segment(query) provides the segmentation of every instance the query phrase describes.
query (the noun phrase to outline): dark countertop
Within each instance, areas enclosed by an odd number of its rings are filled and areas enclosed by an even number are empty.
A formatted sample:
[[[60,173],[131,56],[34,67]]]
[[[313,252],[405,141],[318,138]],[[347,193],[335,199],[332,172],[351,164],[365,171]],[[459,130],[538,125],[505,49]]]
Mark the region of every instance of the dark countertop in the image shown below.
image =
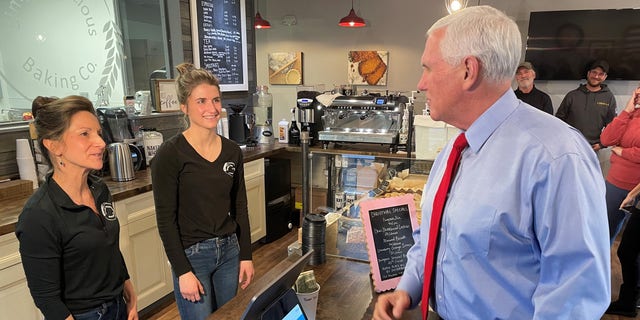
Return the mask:
[[[136,179],[126,182],[118,182],[112,181],[108,176],[104,179],[108,186],[112,194],[114,201],[118,201],[140,194],[147,192],[152,190],[150,169],[136,172]],[[15,231],[15,225],[24,205],[29,198],[24,198],[5,200],[0,200],[0,235],[4,235]],[[294,152],[299,152],[300,148],[294,147],[289,147],[285,145],[273,144],[275,145],[260,145],[243,149],[244,161],[248,162],[262,158],[269,157],[288,149]]]
[[[126,182],[114,182],[107,176],[105,180],[113,196],[113,201],[119,201],[140,194],[147,192],[152,190],[150,170],[143,170],[136,173],[136,179]],[[17,219],[22,209],[28,198],[19,198],[21,199],[0,200],[0,236],[5,234],[14,232]],[[290,152],[297,153],[301,152],[301,147],[277,143],[268,145],[261,145],[243,148],[244,161],[248,162],[262,158],[268,158],[283,152]],[[319,147],[311,147],[309,152],[323,154],[342,154],[347,153],[365,155],[372,155],[399,158],[404,158],[407,154],[392,154],[384,149],[358,148],[354,146],[347,149],[323,149]]]

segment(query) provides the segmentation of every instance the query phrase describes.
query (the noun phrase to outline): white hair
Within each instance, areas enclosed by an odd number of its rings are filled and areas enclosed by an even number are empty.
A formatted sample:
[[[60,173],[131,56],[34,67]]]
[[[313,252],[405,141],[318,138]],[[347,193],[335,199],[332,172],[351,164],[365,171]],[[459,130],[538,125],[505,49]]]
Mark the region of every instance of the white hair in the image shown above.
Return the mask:
[[[440,50],[445,62],[454,66],[459,65],[465,56],[474,56],[481,62],[481,76],[492,82],[511,81],[518,65],[520,60],[522,44],[520,32],[516,23],[502,12],[490,6],[473,6],[444,17],[434,23],[427,32],[427,37],[436,30],[444,28],[444,36],[440,43]]]

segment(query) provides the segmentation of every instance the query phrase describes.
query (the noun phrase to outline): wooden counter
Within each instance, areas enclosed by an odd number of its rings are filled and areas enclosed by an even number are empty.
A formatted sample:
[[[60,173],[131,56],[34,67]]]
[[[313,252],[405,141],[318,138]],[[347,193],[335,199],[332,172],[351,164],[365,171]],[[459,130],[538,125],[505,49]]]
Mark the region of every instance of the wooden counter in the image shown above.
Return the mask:
[[[152,190],[150,170],[143,170],[136,172],[136,179],[126,182],[114,182],[108,177],[104,178],[112,194],[114,201],[123,200],[133,196],[147,192]],[[0,200],[0,236],[15,231],[15,224],[22,209],[28,198],[20,198],[22,199]],[[277,143],[266,145],[258,145],[254,147],[249,147],[243,148],[243,152],[244,162],[249,162],[261,158],[266,158],[271,157],[285,153],[301,153],[301,147]],[[401,158],[406,157],[406,154],[392,154],[382,149],[361,148],[357,145],[353,145],[348,149],[323,149],[320,147],[311,147],[309,152],[321,154],[342,154],[346,153]]]
[[[326,263],[315,266],[306,266],[304,270],[314,270],[315,277],[321,288],[319,294],[316,317],[317,320],[330,319],[371,319],[378,294],[373,289],[370,274],[370,264],[334,256],[327,256]],[[237,296],[211,315],[207,320],[224,319],[240,319],[251,298],[275,277],[296,261],[297,255],[292,257],[283,257],[281,262],[259,277],[244,291],[240,290]],[[420,308],[407,311],[402,319],[420,319]],[[274,260],[279,261],[276,256]]]
[[[114,201],[120,201],[152,190],[151,178],[151,174],[150,170],[142,170],[136,172],[136,179],[125,182],[113,182],[109,176],[103,178],[105,182],[111,191]],[[6,200],[0,200],[0,235],[14,232],[18,217],[29,197]],[[289,149],[294,152],[296,151],[295,147],[290,148],[285,145],[274,144],[272,145],[260,145],[256,147],[243,148],[244,163],[249,162],[261,158],[270,157]],[[300,148],[297,148],[298,153]]]

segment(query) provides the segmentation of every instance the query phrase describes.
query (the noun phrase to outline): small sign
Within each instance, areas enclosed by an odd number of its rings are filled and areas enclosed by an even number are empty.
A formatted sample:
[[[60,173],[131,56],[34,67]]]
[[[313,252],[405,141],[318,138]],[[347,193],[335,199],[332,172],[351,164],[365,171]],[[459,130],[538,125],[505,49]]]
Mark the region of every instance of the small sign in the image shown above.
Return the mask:
[[[418,228],[414,201],[412,193],[402,196],[369,200],[360,203],[360,207],[366,235],[368,251],[375,291],[380,292],[395,289],[404,271],[407,260],[407,253],[414,243],[412,232]]]
[[[155,102],[156,108],[158,112],[167,112],[180,111],[180,104],[178,100],[175,82],[173,79],[155,79],[155,96],[156,100]]]

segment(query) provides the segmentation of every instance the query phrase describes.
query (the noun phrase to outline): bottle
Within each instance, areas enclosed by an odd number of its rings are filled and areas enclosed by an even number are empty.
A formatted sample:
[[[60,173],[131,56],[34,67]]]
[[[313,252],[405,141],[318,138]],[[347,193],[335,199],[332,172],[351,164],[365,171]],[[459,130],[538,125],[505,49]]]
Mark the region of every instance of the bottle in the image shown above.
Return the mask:
[[[292,108],[292,116],[291,125],[289,129],[289,144],[294,145],[300,145],[300,131],[296,123],[295,116],[295,108]]]
[[[289,122],[285,119],[283,118],[278,124],[278,142],[281,143],[288,143],[289,137],[288,135],[289,131]]]

